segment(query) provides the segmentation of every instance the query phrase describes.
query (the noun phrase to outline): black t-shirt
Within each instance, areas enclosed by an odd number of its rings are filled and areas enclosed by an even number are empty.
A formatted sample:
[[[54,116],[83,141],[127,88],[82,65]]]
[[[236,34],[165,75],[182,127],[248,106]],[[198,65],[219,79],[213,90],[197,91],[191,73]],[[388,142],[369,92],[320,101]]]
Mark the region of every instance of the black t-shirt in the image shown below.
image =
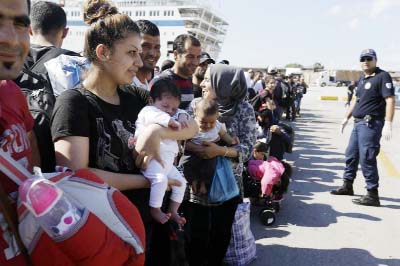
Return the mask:
[[[135,131],[135,124],[138,114],[143,107],[147,105],[148,101],[149,92],[140,88],[132,86],[124,86],[117,90],[120,97],[120,105],[114,105],[104,101],[89,91],[79,88],[65,91],[58,97],[52,118],[52,133],[54,141],[60,138],[68,136],[81,136],[89,138],[89,167],[120,173],[131,174],[139,174],[140,170],[135,167],[132,155],[133,144],[132,142]],[[151,224],[151,218],[149,210],[149,189],[133,189],[131,190],[122,191],[125,196],[137,206],[148,233]],[[81,91],[86,95],[82,95]]]
[[[366,76],[361,77],[357,84],[356,95],[356,104],[352,113],[354,118],[363,118],[367,115],[370,115],[377,119],[384,119],[385,115],[385,111],[386,105],[385,98],[392,96],[394,96],[394,88],[391,76],[387,72],[380,69],[376,68],[375,72],[371,76],[365,77]]]
[[[132,157],[133,143],[133,139],[135,131],[135,123],[139,112],[147,103],[147,98],[139,91],[131,88],[131,94],[118,88],[118,93],[120,97],[120,105],[114,105],[106,102],[89,91],[81,88],[66,91],[59,96],[55,106],[51,122],[52,135],[54,141],[60,138],[68,136],[80,136],[89,138],[89,167],[95,168],[118,173],[138,173],[137,169],[134,169],[134,162]]]

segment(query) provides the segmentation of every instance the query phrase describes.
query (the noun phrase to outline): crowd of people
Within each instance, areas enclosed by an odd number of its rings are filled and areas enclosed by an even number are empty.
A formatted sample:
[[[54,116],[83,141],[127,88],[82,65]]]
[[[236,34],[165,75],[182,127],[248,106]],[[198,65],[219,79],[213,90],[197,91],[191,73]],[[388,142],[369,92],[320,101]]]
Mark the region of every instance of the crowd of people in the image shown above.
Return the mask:
[[[125,241],[124,234],[105,221],[90,216],[75,226],[68,236],[52,237],[41,230],[33,232],[22,223],[18,226],[18,219],[22,219],[18,197],[18,184],[4,168],[0,174],[0,226],[2,230],[0,240],[0,265],[172,265],[171,246],[160,245],[171,240],[166,226],[173,224],[184,233],[184,255],[179,257],[191,265],[222,265],[231,239],[235,214],[244,197],[243,173],[248,167],[257,179],[263,179],[260,196],[268,196],[285,170],[282,164],[285,152],[291,152],[293,144],[293,128],[282,121],[284,112],[288,121],[294,121],[301,113],[301,101],[308,88],[303,77],[294,75],[286,76],[270,65],[265,73],[231,67],[226,59],[218,63],[202,49],[200,41],[192,35],[184,34],[177,36],[173,43],[173,59],[163,63],[161,69],[157,66],[160,56],[160,32],[155,24],[147,20],[134,21],[106,0],[87,0],[84,5],[84,21],[88,26],[85,38],[84,51],[80,54],[60,48],[68,32],[65,13],[59,5],[42,1],[31,4],[29,0],[5,0],[0,2],[0,103],[1,147],[7,158],[32,173],[33,166],[40,166],[43,172],[55,172],[56,165],[66,167],[91,184],[123,193],[110,195],[115,209],[113,215],[118,217],[134,242]],[[47,74],[46,62],[61,55],[85,58],[90,66],[74,88],[64,90],[57,98]],[[226,180],[230,175],[235,190],[220,189],[223,196],[213,194],[215,179]],[[94,228],[101,231],[92,239]],[[84,175],[79,169],[89,170]]]
[[[185,260],[191,265],[222,265],[231,237],[231,230],[237,206],[243,199],[242,172],[254,150],[257,139],[267,141],[269,133],[278,137],[271,137],[271,153],[281,160],[285,151],[282,143],[290,141],[279,126],[283,103],[273,96],[276,88],[260,89],[261,105],[255,112],[248,95],[249,88],[243,70],[229,66],[229,60],[224,60],[217,64],[202,48],[197,37],[185,34],[177,36],[173,45],[173,61],[164,63],[161,71],[156,67],[160,56],[160,32],[155,24],[146,20],[134,21],[106,0],[87,0],[84,6],[84,22],[89,26],[85,38],[84,51],[80,54],[60,48],[68,32],[65,12],[57,4],[41,1],[32,4],[25,0],[1,2],[1,25],[0,32],[2,48],[0,76],[1,80],[1,147],[11,155],[10,164],[22,165],[32,173],[32,166],[40,166],[44,172],[54,172],[57,164],[76,172],[77,177],[99,186],[103,183],[123,193],[112,201],[134,240],[134,244],[124,239],[123,234],[104,220],[83,219],[78,210],[76,219],[82,219],[83,227],[74,227],[69,237],[62,236],[58,230],[48,235],[42,231],[29,231],[16,212],[18,183],[3,170],[1,174],[1,225],[4,238],[0,239],[1,249],[5,251],[0,258],[1,265],[160,265],[172,260],[169,249],[156,245],[170,238],[158,228],[173,222],[185,231]],[[45,63],[61,55],[86,58],[90,66],[77,85],[56,95],[54,85],[49,79]],[[225,197],[210,194],[219,165],[232,174],[235,190]],[[97,242],[84,252],[78,250],[92,238]],[[90,231],[94,229],[108,233],[93,236]],[[87,169],[91,174],[82,174],[81,169]]]

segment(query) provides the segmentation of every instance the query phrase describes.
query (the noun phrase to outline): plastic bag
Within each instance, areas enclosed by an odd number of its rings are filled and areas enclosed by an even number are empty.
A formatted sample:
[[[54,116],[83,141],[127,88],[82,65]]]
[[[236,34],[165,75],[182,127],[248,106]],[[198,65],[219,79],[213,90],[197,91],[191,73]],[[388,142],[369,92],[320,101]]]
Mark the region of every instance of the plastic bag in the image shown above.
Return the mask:
[[[84,71],[88,70],[90,65],[89,61],[85,57],[73,56],[65,55],[63,54],[59,56],[48,61],[44,64],[48,72],[48,74],[53,90],[55,96],[60,95],[64,90],[71,89],[78,85],[82,80],[82,75]]]
[[[256,258],[256,245],[255,240],[250,228],[250,202],[244,202],[239,204],[236,210],[235,215],[234,221],[232,227],[232,235],[224,261],[227,265],[242,266],[248,264]]]
[[[215,172],[211,185],[209,193],[209,202],[223,202],[233,198],[239,194],[239,189],[231,167],[230,162],[226,158],[222,157],[217,157],[217,160]]]

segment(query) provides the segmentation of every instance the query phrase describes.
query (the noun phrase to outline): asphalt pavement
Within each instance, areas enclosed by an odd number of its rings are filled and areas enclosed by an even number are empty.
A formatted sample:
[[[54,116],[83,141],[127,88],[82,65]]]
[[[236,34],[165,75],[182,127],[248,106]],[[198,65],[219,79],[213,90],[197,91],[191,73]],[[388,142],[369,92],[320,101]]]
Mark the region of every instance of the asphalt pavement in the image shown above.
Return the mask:
[[[344,154],[353,124],[349,123],[343,135],[338,131],[346,110],[341,97],[346,95],[346,88],[336,88],[332,87],[318,88],[309,89],[303,99],[302,108],[302,116],[292,123],[296,131],[294,152],[285,157],[293,165],[294,171],[289,189],[282,203],[281,210],[276,216],[276,223],[271,226],[265,226],[260,223],[258,215],[260,207],[252,207],[251,227],[256,239],[257,249],[257,259],[249,265],[254,266],[384,266],[400,266],[400,152],[400,108],[395,116],[392,141],[388,143],[381,141],[382,146],[378,162],[380,177],[379,193],[382,207],[369,207],[356,205],[351,202],[352,196],[333,196],[329,192],[341,184],[344,165]],[[364,179],[360,170],[354,185],[355,194],[359,196],[366,193]],[[321,95],[339,95],[339,101],[320,101]]]

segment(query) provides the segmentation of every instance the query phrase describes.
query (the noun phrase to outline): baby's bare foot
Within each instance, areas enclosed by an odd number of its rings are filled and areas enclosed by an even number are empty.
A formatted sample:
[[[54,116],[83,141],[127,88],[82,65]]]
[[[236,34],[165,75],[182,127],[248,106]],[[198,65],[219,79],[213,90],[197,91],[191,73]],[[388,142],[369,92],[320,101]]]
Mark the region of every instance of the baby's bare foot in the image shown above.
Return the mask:
[[[160,208],[151,208],[150,211],[152,217],[158,222],[162,224],[166,223],[166,222],[170,219],[171,215],[170,213],[165,214],[167,213],[162,212]]]

